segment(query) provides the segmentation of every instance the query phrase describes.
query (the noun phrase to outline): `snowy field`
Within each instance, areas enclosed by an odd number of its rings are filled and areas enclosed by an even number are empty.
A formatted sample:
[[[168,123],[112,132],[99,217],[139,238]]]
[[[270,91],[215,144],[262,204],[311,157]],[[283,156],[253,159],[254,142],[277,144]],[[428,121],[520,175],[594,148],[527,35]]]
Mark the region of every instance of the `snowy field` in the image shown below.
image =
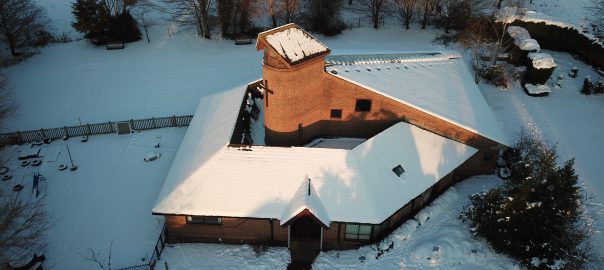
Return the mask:
[[[125,50],[109,51],[91,46],[84,40],[42,48],[41,53],[18,65],[5,69],[18,104],[16,116],[7,122],[6,130],[45,128],[75,124],[80,116],[83,123],[192,113],[201,97],[261,78],[261,52],[256,52],[253,45],[235,46],[232,41],[216,39],[204,40],[163,20],[151,29],[151,44],[143,41],[128,45]],[[105,256],[113,240],[113,268],[139,264],[142,258],[150,256],[161,227],[161,219],[150,215],[157,194],[186,129],[157,129],[123,136],[111,135],[93,136],[85,145],[71,138],[68,142],[74,159],[79,168],[76,172],[58,171],[55,166],[65,157],[62,140],[46,146],[45,152],[60,152],[58,161],[44,160],[39,170],[48,180],[48,206],[52,213],[53,226],[48,233],[49,244],[46,269],[99,269],[94,264],[82,260],[90,247]],[[565,76],[559,89],[554,87],[549,97],[528,97],[517,85],[509,90],[501,90],[485,84],[479,85],[504,132],[511,139],[521,127],[536,130],[552,143],[557,143],[562,159],[576,157],[576,170],[584,182],[586,193],[595,196],[587,210],[594,220],[594,250],[604,257],[604,238],[600,231],[604,230],[604,171],[599,153],[604,152],[604,117],[604,96],[583,96],[578,93],[585,75],[597,76],[591,68],[563,53],[548,52],[557,60],[558,67],[554,74],[567,74],[572,66],[580,67],[577,80]],[[364,247],[356,251],[322,253],[315,263],[315,269],[517,269],[513,261],[491,252],[483,242],[472,240],[465,226],[456,218],[468,195],[494,183],[495,177],[480,177],[457,185],[457,195],[448,198],[447,206],[438,209],[426,223],[409,235],[409,227],[401,228],[383,242],[384,249],[393,241],[395,247],[377,260],[375,246]],[[270,268],[281,269],[290,261],[287,249],[273,248],[257,257],[249,246],[195,244],[166,247],[163,257],[171,269],[247,269]],[[442,32],[432,29],[403,31],[399,25],[386,25],[385,29],[357,28],[333,38],[317,36],[336,54],[373,53],[435,50],[443,47],[432,42]],[[534,0],[532,6],[538,11],[576,23],[584,21],[585,13],[583,7],[590,1]],[[46,8],[56,32],[79,36],[70,27],[70,0],[37,0]],[[32,168],[23,169],[12,160],[10,166],[15,177],[12,181],[30,181]],[[153,148],[158,136],[162,137],[161,159],[145,164],[143,158]],[[23,147],[3,149],[4,157]],[[589,269],[604,269],[597,261]],[[358,259],[365,256],[364,264]]]
[[[46,256],[45,269],[98,269],[95,264],[84,260],[91,248],[106,262],[112,244],[112,268],[125,267],[142,263],[141,259],[150,257],[163,225],[163,218],[151,215],[151,209],[183,136],[187,128],[166,128],[155,130],[135,133],[131,135],[106,135],[92,136],[87,143],[80,142],[78,138],[72,138],[66,141],[58,140],[41,146],[40,153],[42,162],[39,167],[21,167],[17,157],[20,151],[28,151],[32,147],[28,145],[7,147],[2,149],[2,156],[13,177],[11,181],[2,181],[3,188],[23,183],[24,189],[20,192],[32,192],[32,173],[39,172],[47,179],[44,184],[47,196],[46,204],[50,214],[51,226],[46,234],[49,241]],[[70,163],[65,146],[68,145],[74,164],[79,168],[75,171],[58,171],[57,166]],[[158,160],[148,163],[142,160],[150,151],[157,151],[162,155]],[[157,141],[160,136],[161,148],[153,148]]]

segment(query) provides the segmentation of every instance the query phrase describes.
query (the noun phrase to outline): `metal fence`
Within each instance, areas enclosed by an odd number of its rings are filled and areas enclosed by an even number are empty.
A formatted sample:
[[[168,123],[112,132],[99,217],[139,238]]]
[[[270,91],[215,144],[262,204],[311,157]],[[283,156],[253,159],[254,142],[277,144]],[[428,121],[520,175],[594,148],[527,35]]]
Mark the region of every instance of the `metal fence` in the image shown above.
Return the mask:
[[[117,270],[153,270],[160,259],[161,254],[166,245],[167,227],[165,223],[156,243],[151,257],[147,263],[139,265],[124,268],[116,269]]]
[[[75,126],[67,126],[55,128],[24,131],[19,131],[0,134],[0,146],[14,144],[20,144],[39,140],[67,138],[77,136],[87,136],[99,134],[117,133],[117,123],[128,123],[131,130],[144,130],[168,127],[180,127],[189,125],[193,115],[185,115],[183,116],[173,116],[156,118],[138,119],[133,119],[121,121],[81,125]]]

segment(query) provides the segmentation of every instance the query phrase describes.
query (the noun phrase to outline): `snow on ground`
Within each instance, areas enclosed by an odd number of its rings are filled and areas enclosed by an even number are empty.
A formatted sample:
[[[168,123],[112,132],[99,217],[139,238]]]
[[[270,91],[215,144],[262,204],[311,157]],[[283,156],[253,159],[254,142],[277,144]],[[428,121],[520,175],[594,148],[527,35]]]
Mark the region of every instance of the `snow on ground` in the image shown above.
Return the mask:
[[[10,169],[14,179],[7,181],[2,181],[0,185],[11,186],[21,182],[25,186],[22,192],[30,192],[32,188],[32,173],[38,171],[46,178],[47,193],[46,204],[51,216],[51,227],[46,233],[49,244],[44,265],[45,269],[97,269],[96,264],[83,260],[90,248],[101,254],[102,258],[107,261],[108,252],[112,242],[112,268],[126,267],[142,263],[140,259],[150,257],[163,225],[163,218],[151,215],[151,208],[184,134],[186,128],[167,128],[125,135],[105,135],[91,136],[88,142],[82,144],[77,137],[65,141],[59,140],[43,146],[40,153],[44,156],[40,167],[21,167],[16,152],[30,149],[30,144],[2,148],[3,159]],[[75,164],[79,168],[73,172],[68,170],[60,171],[56,168],[60,164],[70,165],[65,146],[68,145]],[[151,151],[160,152],[162,156],[157,160],[147,163],[142,160]],[[159,138],[161,145],[159,149],[153,147]]]
[[[78,38],[81,36],[71,25],[72,20],[73,22],[72,7],[73,0],[33,0],[36,2],[43,8],[46,13],[47,17],[50,19],[50,23],[49,27],[52,32],[59,36],[64,33],[72,38]]]
[[[264,251],[259,246],[239,245],[211,244],[176,244],[174,245],[167,245],[162,254],[162,260],[158,262],[156,269],[161,270],[221,269],[226,270],[255,269],[264,269],[268,270],[279,269],[286,269],[290,261],[290,254],[288,249],[284,247],[271,247]],[[168,268],[164,268],[167,262]]]
[[[589,18],[593,15],[589,12],[589,8],[592,4],[592,0],[571,0],[573,1],[565,0],[533,0],[531,1],[526,1],[526,6],[527,8],[565,21],[576,26],[585,26],[589,24]]]

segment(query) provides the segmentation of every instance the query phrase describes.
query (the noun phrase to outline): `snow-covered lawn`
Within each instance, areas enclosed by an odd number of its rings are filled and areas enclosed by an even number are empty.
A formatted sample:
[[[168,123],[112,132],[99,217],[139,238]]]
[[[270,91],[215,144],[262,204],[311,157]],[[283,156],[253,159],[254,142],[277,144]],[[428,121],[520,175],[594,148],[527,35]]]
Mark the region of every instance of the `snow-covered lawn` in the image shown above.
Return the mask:
[[[166,246],[162,255],[162,260],[158,262],[157,270],[169,270],[212,269],[234,270],[249,269],[264,269],[268,270],[279,269],[286,269],[290,261],[290,253],[288,249],[283,247],[273,247],[263,250],[261,246],[235,245],[213,244],[178,244]],[[168,269],[164,268],[167,262]]]
[[[13,180],[0,182],[6,188],[22,182],[24,189],[20,192],[32,192],[32,172],[39,172],[47,179],[44,184],[47,196],[46,203],[51,218],[51,227],[46,233],[49,244],[46,255],[48,261],[44,263],[46,269],[96,269],[95,264],[84,260],[90,248],[99,253],[106,262],[110,247],[112,242],[112,257],[111,264],[113,268],[126,267],[142,263],[140,259],[150,257],[163,225],[163,218],[151,215],[151,208],[182,138],[187,128],[167,128],[125,135],[102,135],[90,137],[88,142],[82,144],[77,137],[64,141],[60,140],[41,146],[42,164],[38,167],[20,167],[20,161],[16,159],[18,152],[27,150],[31,145],[15,146],[2,149],[3,158],[13,176]],[[65,145],[68,145],[75,164],[79,168],[73,172],[69,170],[61,171],[56,168],[60,164],[70,165]],[[151,151],[160,152],[162,156],[157,160],[147,163],[142,160]],[[160,136],[161,148],[153,148]]]

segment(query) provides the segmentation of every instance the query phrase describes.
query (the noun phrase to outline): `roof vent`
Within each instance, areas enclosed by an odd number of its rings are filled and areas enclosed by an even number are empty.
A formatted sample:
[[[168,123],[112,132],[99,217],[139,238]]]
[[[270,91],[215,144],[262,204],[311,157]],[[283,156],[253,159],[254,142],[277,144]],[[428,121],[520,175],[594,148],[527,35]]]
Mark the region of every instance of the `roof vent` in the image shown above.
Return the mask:
[[[399,177],[406,171],[404,169],[400,164],[398,165],[391,170]]]

